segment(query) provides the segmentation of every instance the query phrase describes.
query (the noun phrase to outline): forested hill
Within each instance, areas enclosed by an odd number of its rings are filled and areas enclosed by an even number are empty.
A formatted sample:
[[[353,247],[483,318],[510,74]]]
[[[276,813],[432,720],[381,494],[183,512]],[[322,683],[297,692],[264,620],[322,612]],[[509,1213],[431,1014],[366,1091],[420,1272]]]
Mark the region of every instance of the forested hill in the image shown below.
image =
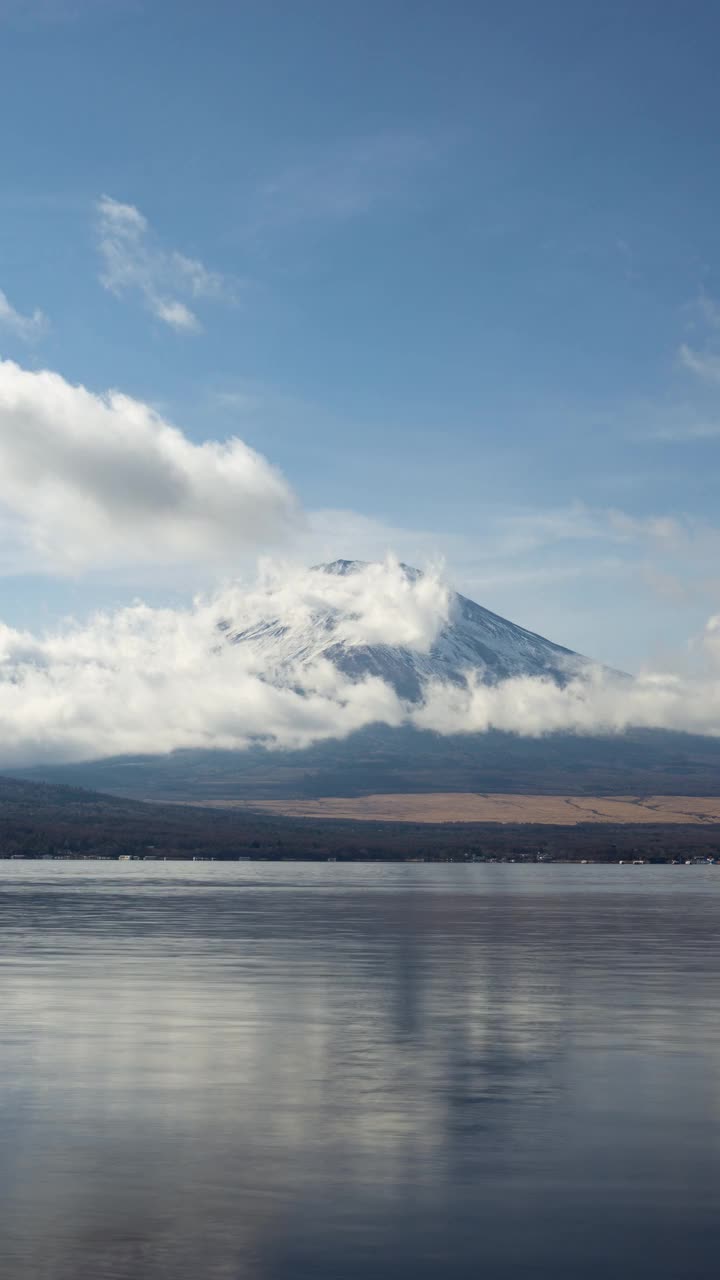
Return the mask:
[[[715,854],[720,851],[720,826],[694,826],[586,824],[570,827],[529,824],[374,822],[282,818],[245,811],[154,804],[108,796],[74,787],[50,785],[0,777],[0,858],[93,857],[185,858],[210,857],[225,861],[236,858],[281,859],[391,860],[417,858],[458,860],[496,858],[534,861],[537,857],[579,860],[584,858],[610,862],[637,856],[664,861],[683,855]]]
[[[232,856],[280,847],[277,830],[284,822],[257,816],[168,804],[160,805],[98,793],[78,787],[38,783],[0,776],[0,855],[63,856],[75,855],[117,857],[122,855],[191,857],[195,855]]]

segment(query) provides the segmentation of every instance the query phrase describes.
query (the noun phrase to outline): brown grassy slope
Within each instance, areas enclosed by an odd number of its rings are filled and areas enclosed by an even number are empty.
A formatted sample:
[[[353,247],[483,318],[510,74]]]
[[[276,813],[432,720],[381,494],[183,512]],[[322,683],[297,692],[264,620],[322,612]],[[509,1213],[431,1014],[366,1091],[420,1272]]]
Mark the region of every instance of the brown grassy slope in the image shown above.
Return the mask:
[[[346,798],[332,797],[304,800],[263,800],[236,802],[238,807],[296,818],[339,819],[424,823],[479,822],[564,825],[570,826],[582,823],[621,824],[711,824],[720,822],[720,797],[660,796],[569,796],[457,793],[441,793],[428,795],[394,794]]]

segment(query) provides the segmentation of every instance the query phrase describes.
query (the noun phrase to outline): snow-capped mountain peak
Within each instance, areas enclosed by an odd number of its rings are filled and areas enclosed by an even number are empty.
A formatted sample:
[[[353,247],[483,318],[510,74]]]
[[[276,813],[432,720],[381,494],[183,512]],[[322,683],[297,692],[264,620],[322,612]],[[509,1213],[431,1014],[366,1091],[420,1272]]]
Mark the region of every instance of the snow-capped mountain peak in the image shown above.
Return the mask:
[[[461,684],[469,674],[490,685],[513,676],[547,676],[563,684],[570,672],[588,664],[581,656],[493,613],[450,589],[439,577],[393,560],[379,563],[342,559],[312,567],[303,576],[302,588],[292,596],[270,589],[249,625],[225,625],[232,643],[253,646],[266,667],[296,669],[324,657],[349,678],[376,676],[393,686],[402,698],[419,701],[429,680]]]

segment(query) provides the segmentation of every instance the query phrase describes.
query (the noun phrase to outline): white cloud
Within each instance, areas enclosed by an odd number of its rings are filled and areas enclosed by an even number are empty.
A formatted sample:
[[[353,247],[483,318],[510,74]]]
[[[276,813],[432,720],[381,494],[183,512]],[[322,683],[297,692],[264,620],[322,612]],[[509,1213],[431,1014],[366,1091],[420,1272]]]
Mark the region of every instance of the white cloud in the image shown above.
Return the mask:
[[[365,137],[350,139],[339,145],[317,148],[260,184],[251,203],[254,230],[262,230],[305,222],[339,223],[367,215],[375,208],[410,188],[414,180],[447,150],[447,141],[439,137],[431,138],[408,132],[386,132]]]
[[[669,545],[679,545],[685,542],[689,535],[689,527],[676,517],[664,515],[636,516],[612,508],[606,514],[609,532],[621,540],[648,540]]]
[[[720,354],[713,351],[697,351],[686,344],[682,344],[679,349],[679,357],[682,365],[702,379],[711,382],[720,382]]]
[[[312,651],[279,662],[277,645],[264,645],[263,619],[300,632],[305,621],[339,609],[349,617],[347,644],[398,643],[423,651],[443,626],[448,614],[448,592],[436,574],[409,584],[391,558],[348,578],[266,566],[260,581],[247,588],[238,583],[185,609],[153,609],[141,603],[39,636],[0,625],[0,766],[46,760],[78,760],[114,754],[168,751],[179,748],[241,749],[257,741],[271,747],[302,747],[323,739],[343,737],[367,724],[410,725],[444,734],[484,732],[494,728],[534,737],[557,730],[585,734],[621,732],[632,726],[720,734],[720,616],[709,620],[701,645],[709,666],[708,674],[694,678],[661,673],[623,680],[602,669],[589,669],[562,688],[543,678],[513,678],[490,688],[469,678],[465,687],[428,683],[422,704],[403,703],[391,687],[378,678],[351,680]],[[251,630],[254,638],[235,645],[230,638],[236,630]]]
[[[210,271],[199,261],[187,257],[178,252],[173,252],[170,257],[171,264],[179,279],[184,281],[192,296],[199,298],[213,299],[223,301],[232,295],[228,282],[219,273]]]
[[[217,272],[210,271],[203,263],[175,251],[167,251],[158,244],[146,218],[136,207],[103,195],[96,205],[98,245],[103,265],[100,280],[104,287],[117,296],[139,294],[146,307],[155,317],[178,332],[195,333],[201,328],[199,318],[182,297],[209,302],[231,302],[234,298],[234,290],[231,282]]]
[[[693,335],[692,343],[684,342],[678,347],[677,356],[680,365],[702,382],[712,384],[720,383],[720,303],[702,291],[699,295],[684,307],[686,329]]]
[[[179,332],[197,332],[200,327],[197,317],[185,304],[178,300],[167,302],[156,298],[153,309],[155,315],[170,327]]]
[[[47,327],[47,318],[40,309],[35,309],[30,315],[25,315],[15,309],[11,304],[5,293],[0,288],[0,329],[4,329],[25,341],[31,341],[41,336]]]
[[[403,718],[403,708],[394,691],[377,678],[354,682],[340,676],[328,662],[318,661],[299,672],[288,670],[279,685],[271,683],[259,649],[229,643],[216,628],[238,604],[236,591],[184,611],[154,610],[139,604],[41,638],[0,627],[0,763],[25,762],[40,759],[74,760],[116,753],[161,752],[180,747],[243,748],[255,739],[274,745],[302,747],[322,738],[341,737],[374,720],[397,725]]]
[[[711,331],[720,329],[720,304],[702,289],[699,294],[685,305],[683,309],[686,325],[689,330]]]
[[[229,618],[240,619],[243,629],[260,627],[269,619],[276,619],[288,633],[289,653],[296,654],[300,636],[306,659],[321,651],[329,634],[332,640],[352,647],[379,644],[406,647],[419,653],[427,653],[451,614],[451,591],[432,567],[424,574],[408,575],[394,555],[386,555],[381,562],[369,563],[351,573],[325,572],[267,561],[262,564],[257,583],[253,588],[236,588],[226,593],[225,604]],[[283,653],[283,645],[274,638],[272,648],[274,656]]]
[[[684,677],[669,673],[644,674],[633,679],[620,679],[600,668],[593,668],[561,687],[546,679],[516,677],[489,688],[470,680],[464,689],[437,684],[427,688],[424,704],[413,716],[415,726],[443,733],[478,733],[496,729],[536,738],[552,732],[569,732],[587,735],[621,733],[631,728],[665,729],[720,736],[720,677],[704,679]]]
[[[294,500],[285,480],[267,461],[237,438],[195,444],[146,404],[114,391],[101,396],[67,382],[54,372],[30,372],[9,361],[0,361],[0,516],[13,517],[17,534],[34,558],[33,566],[60,570],[139,563],[161,564],[182,561],[229,565],[240,552],[278,540],[301,520]]]

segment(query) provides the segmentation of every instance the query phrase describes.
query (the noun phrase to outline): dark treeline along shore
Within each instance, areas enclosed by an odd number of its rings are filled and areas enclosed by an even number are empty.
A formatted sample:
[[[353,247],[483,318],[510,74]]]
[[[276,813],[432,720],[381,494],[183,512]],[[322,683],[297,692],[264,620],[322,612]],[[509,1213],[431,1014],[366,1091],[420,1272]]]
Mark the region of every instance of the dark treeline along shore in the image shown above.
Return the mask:
[[[416,858],[458,861],[496,859],[616,862],[636,859],[657,862],[720,856],[720,824],[693,825],[588,823],[570,827],[535,824],[461,823],[432,824],[403,822],[297,819],[250,812],[142,802],[71,787],[0,778],[0,858],[192,858],[284,860],[403,860]]]

